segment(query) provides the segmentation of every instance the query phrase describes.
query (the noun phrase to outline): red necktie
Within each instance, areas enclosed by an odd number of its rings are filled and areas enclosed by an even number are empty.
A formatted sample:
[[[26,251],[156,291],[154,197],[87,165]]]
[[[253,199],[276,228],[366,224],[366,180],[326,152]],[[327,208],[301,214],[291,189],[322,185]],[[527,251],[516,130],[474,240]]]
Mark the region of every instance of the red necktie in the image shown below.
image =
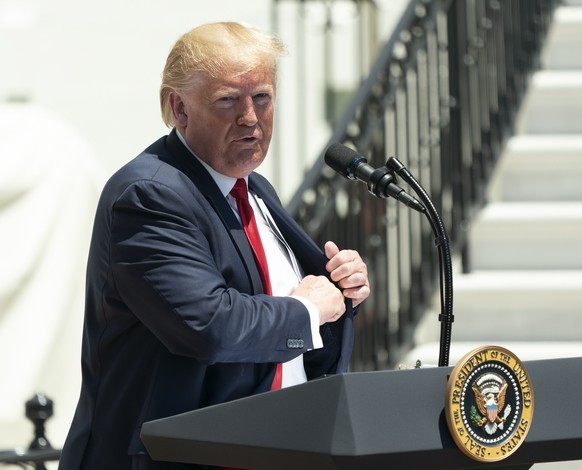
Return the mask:
[[[248,199],[248,193],[246,183],[244,179],[238,179],[230,194],[236,199],[237,206],[243,228],[254,253],[265,294],[272,295],[272,291],[267,261],[254,215],[254,213]],[[281,388],[282,378],[282,364],[278,364],[272,385],[270,390],[276,390]]]

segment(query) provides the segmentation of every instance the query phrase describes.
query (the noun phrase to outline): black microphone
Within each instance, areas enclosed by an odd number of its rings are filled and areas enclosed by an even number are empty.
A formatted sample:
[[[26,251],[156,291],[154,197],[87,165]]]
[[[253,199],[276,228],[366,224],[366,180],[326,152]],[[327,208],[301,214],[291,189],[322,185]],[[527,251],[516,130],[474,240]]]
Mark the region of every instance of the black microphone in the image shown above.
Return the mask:
[[[427,209],[417,200],[408,194],[395,183],[395,178],[391,173],[387,166],[376,169],[367,164],[367,159],[352,149],[342,144],[337,143],[331,145],[327,150],[325,154],[325,163],[338,173],[348,179],[354,180],[356,179],[367,184],[369,192],[377,197],[382,198],[393,197],[407,206],[419,212],[424,213]]]

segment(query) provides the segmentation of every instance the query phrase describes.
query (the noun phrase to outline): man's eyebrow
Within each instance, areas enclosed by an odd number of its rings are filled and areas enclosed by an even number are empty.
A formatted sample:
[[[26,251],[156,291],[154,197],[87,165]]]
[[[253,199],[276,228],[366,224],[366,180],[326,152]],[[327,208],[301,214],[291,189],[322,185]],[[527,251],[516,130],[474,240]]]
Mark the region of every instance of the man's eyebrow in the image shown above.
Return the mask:
[[[237,94],[238,92],[237,88],[231,87],[223,86],[214,90],[210,93],[210,96],[219,96],[227,94]]]

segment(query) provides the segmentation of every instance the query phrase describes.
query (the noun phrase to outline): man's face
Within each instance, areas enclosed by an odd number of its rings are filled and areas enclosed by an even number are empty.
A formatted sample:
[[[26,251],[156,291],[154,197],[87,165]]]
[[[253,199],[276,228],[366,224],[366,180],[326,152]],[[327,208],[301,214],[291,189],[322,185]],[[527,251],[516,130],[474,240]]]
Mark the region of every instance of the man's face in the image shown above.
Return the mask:
[[[275,88],[268,68],[259,68],[243,75],[225,76],[216,80],[200,74],[192,89],[181,95],[175,94],[172,102],[177,128],[183,136],[191,150],[200,158],[221,174],[238,178],[245,177],[260,165],[266,156],[271,139],[274,113],[274,96]]]

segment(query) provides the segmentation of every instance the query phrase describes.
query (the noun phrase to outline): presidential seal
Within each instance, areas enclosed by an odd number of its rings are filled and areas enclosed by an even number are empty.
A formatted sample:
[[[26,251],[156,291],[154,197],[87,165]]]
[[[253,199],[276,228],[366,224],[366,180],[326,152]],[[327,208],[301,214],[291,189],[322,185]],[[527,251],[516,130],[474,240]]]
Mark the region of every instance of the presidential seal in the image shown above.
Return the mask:
[[[485,346],[476,349],[464,356],[453,369],[447,384],[445,411],[448,426],[455,443],[463,453],[476,460],[484,462],[498,461],[506,458],[518,449],[523,442],[531,427],[534,404],[533,392],[530,379],[524,366],[516,356],[506,349],[495,346]]]

